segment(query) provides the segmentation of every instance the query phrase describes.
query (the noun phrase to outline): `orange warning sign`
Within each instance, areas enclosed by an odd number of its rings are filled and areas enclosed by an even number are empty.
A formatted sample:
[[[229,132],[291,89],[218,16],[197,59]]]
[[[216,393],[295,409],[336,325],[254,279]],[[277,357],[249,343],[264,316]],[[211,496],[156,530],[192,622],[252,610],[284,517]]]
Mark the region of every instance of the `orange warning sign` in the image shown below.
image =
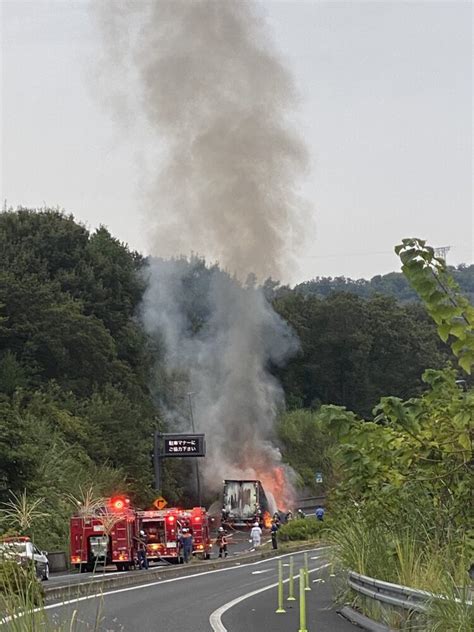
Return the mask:
[[[154,500],[153,505],[156,509],[160,510],[164,509],[167,505],[168,504],[166,500],[161,496]]]

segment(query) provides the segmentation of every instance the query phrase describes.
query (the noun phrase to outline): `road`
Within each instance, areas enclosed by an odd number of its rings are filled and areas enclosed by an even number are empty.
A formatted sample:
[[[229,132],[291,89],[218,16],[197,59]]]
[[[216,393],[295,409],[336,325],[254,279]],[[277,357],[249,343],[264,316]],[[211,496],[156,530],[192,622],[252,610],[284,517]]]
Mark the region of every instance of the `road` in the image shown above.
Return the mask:
[[[59,587],[72,585],[91,580],[99,581],[104,575],[109,576],[119,575],[114,564],[104,570],[100,565],[94,573],[80,573],[76,571],[65,573],[52,573],[47,584],[49,586]],[[242,532],[236,531],[229,540],[232,544],[229,544],[229,557],[235,557],[249,551],[250,545],[248,538],[248,532]],[[270,545],[270,540],[269,536],[264,536],[263,541],[267,549]],[[217,558],[217,550],[214,545],[211,559]],[[153,564],[150,568],[156,568],[160,566],[168,566],[164,563],[162,564]],[[130,571],[132,573],[147,571]],[[123,575],[126,573],[122,572],[119,574]]]
[[[293,607],[284,614],[276,614],[277,601],[277,559],[272,558],[246,564],[237,562],[229,568],[211,570],[192,576],[177,577],[108,591],[99,596],[82,597],[65,604],[51,604],[47,606],[48,615],[57,623],[70,621],[75,610],[77,619],[89,630],[96,630],[93,623],[99,618],[101,622],[100,629],[109,632],[208,632],[248,632],[255,631],[289,632],[298,630],[298,602],[292,602]],[[308,614],[308,632],[356,632],[356,628],[339,616],[331,604],[332,582],[327,556],[327,548],[319,548],[308,553],[311,591],[306,593]],[[284,575],[288,577],[290,553],[279,557],[284,565]],[[303,553],[293,553],[296,574],[303,561]],[[285,583],[285,597],[289,585]],[[296,596],[298,591],[295,583]]]

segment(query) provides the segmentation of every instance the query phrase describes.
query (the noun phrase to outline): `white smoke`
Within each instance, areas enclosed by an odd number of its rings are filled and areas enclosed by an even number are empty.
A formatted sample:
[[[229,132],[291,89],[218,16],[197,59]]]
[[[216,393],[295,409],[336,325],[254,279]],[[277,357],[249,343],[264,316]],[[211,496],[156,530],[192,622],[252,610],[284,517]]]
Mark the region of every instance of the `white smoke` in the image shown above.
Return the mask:
[[[290,276],[293,253],[301,241],[305,209],[296,193],[296,183],[307,164],[306,149],[287,121],[295,102],[295,89],[290,76],[269,43],[258,7],[247,2],[223,0],[162,1],[152,2],[101,3],[100,17],[109,60],[116,75],[123,67],[133,71],[123,74],[125,85],[133,95],[134,117],[149,126],[151,139],[167,149],[147,184],[145,199],[151,252],[161,257],[197,252],[213,258],[241,279],[254,272],[258,278]],[[209,314],[201,328],[193,328],[184,308],[190,299],[184,281],[190,270],[181,259],[170,262],[151,260],[142,315],[148,332],[162,336],[168,372],[186,372],[189,389],[194,392],[198,430],[206,432],[209,456],[205,461],[205,475],[209,484],[237,476],[251,476],[281,463],[280,453],[273,443],[275,418],[283,400],[282,390],[269,371],[271,364],[281,364],[298,346],[285,323],[277,316],[259,288],[242,286],[237,280],[214,267],[204,294]],[[176,411],[168,411],[171,420],[176,418]]]

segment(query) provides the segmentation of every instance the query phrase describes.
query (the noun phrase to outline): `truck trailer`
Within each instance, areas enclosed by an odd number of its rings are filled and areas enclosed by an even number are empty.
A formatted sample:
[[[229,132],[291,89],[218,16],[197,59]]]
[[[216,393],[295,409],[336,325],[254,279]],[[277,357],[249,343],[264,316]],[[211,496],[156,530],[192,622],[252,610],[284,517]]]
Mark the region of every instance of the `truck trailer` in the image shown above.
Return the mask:
[[[251,527],[253,523],[257,522],[262,526],[268,526],[268,521],[270,518],[270,509],[268,500],[260,480],[224,480],[223,498],[222,523],[229,527]]]

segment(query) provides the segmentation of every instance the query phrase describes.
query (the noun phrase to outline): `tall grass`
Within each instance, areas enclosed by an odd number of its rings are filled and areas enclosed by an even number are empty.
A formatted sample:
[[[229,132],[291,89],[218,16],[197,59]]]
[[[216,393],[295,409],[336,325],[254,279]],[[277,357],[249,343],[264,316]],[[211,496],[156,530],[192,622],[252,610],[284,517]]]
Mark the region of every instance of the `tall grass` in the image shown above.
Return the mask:
[[[36,577],[34,566],[22,567],[13,561],[0,562],[0,621],[1,629],[7,632],[35,632],[40,630],[44,632],[81,632],[86,630],[90,632],[99,632],[101,628],[101,604],[100,600],[95,616],[95,620],[91,623],[80,622],[77,609],[68,615],[66,620],[56,621],[49,617],[44,607],[44,592],[41,584]]]
[[[406,526],[394,525],[391,529],[376,520],[369,521],[361,515],[351,514],[330,523],[323,536],[333,543],[336,563],[344,568],[382,580],[430,592],[441,598],[433,598],[429,605],[429,613],[421,624],[418,616],[401,617],[386,607],[381,607],[352,594],[354,601],[369,617],[377,610],[379,619],[396,629],[441,632],[470,632],[474,631],[473,618],[473,608],[469,605],[468,546],[462,535],[454,532],[440,543],[432,531],[425,531],[423,524]]]
[[[474,629],[474,608],[472,604],[472,595],[467,584],[459,587],[452,576],[449,574],[443,577],[443,587],[441,592],[442,598],[434,598],[429,602],[428,621],[427,629],[431,632],[472,632]]]

